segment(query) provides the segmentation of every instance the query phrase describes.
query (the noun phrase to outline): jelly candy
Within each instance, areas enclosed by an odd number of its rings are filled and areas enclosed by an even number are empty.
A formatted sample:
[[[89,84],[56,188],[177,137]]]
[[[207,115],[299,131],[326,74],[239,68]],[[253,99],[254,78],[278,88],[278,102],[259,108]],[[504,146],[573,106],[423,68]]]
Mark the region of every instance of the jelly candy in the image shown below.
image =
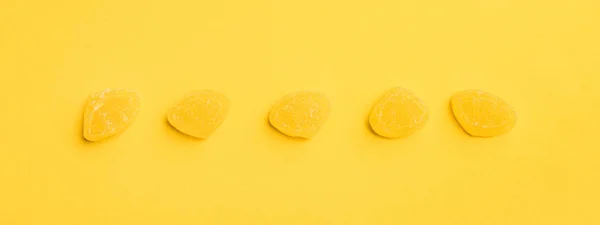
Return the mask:
[[[409,136],[424,126],[428,119],[428,109],[424,106],[423,102],[416,97],[411,91],[398,87],[396,87],[386,92],[382,98],[376,103],[371,112],[369,122],[373,131],[380,136],[388,138],[399,138]]]
[[[231,103],[229,99],[224,95],[218,92],[211,90],[202,90],[188,93],[181,101],[173,106],[169,111],[167,117],[169,123],[176,129],[185,134],[198,138],[206,138],[214,132],[224,121],[229,110]]]
[[[515,126],[517,119],[516,113],[510,105],[500,98],[492,94],[478,90],[466,90],[454,94],[451,100],[452,109],[455,117],[463,129],[472,136],[487,137],[497,136],[508,132]]]
[[[277,102],[275,104],[270,112],[269,119],[272,126],[284,134],[291,137],[310,138],[314,136],[326,121],[331,111],[331,104],[326,95],[322,93],[309,91],[298,91],[285,96]]]
[[[106,89],[100,92],[92,94],[85,108],[84,115],[83,134],[84,138],[90,141],[99,141],[121,133],[130,126],[140,110],[140,98],[135,91],[123,89]]]

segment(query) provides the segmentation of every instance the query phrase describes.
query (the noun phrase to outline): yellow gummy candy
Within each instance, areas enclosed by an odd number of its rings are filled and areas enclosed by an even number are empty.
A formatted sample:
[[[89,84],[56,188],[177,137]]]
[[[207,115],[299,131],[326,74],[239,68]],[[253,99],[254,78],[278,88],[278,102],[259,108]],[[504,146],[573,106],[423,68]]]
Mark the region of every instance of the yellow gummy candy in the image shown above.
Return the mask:
[[[131,124],[138,113],[140,108],[140,98],[135,91],[123,89],[106,89],[102,91],[91,95],[85,108],[84,115],[83,134],[84,138],[90,141],[99,141],[121,133]]]
[[[517,119],[516,113],[509,104],[500,98],[492,94],[478,90],[467,90],[456,93],[452,98],[451,103],[452,109],[456,119],[464,130],[472,136],[487,137],[497,136],[508,132],[515,126]]]
[[[198,138],[206,138],[214,132],[223,122],[229,110],[231,103],[229,99],[224,95],[218,92],[211,90],[202,90],[188,93],[181,101],[173,106],[169,111],[167,117],[169,123],[176,129],[185,134]]]
[[[376,103],[371,112],[369,122],[373,131],[379,135],[388,138],[399,138],[409,136],[424,126],[428,119],[428,109],[424,106],[423,102],[416,97],[413,93],[405,89],[397,87],[387,91],[381,99]]]
[[[331,111],[331,104],[326,95],[318,92],[304,91],[298,91],[285,96],[277,102],[275,104],[270,112],[269,119],[272,126],[284,134],[291,137],[310,138],[314,136],[326,121]]]

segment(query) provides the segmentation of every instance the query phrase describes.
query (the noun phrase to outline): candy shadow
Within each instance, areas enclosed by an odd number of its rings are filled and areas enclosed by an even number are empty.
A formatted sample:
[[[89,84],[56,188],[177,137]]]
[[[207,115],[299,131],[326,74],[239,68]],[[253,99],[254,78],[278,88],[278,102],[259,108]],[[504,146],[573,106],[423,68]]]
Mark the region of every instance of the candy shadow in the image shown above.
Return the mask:
[[[75,128],[74,130],[77,137],[76,138],[77,145],[93,145],[97,143],[95,142],[90,141],[84,138],[84,114],[87,101],[87,100],[81,104],[82,106],[79,111],[78,116],[75,122]]]

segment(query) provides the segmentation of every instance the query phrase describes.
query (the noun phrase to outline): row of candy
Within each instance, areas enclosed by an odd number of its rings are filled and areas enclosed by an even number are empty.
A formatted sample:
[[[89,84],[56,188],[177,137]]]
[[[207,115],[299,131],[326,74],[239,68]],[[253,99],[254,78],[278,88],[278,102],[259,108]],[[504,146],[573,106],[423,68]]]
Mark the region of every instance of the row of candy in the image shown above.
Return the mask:
[[[506,133],[512,129],[516,123],[516,114],[510,105],[500,98],[492,94],[479,90],[467,90],[456,93],[451,100],[451,106],[456,119],[465,131],[473,136],[484,137],[491,137]],[[90,141],[99,141],[122,133],[133,121],[140,109],[140,97],[135,91],[124,89],[106,89],[100,92],[92,94],[85,108],[83,134],[84,138]],[[290,137],[307,138],[313,137],[324,124],[329,116],[332,106],[330,101],[325,94],[313,91],[296,91],[285,96],[274,104],[269,115],[270,124],[282,133]],[[388,90],[374,106],[369,117],[369,123],[373,131],[380,136],[388,138],[402,138],[412,134],[424,126],[428,120],[429,112],[424,103],[412,92],[403,88],[397,87]],[[206,138],[216,130],[224,121],[228,113],[231,102],[224,94],[211,90],[202,90],[189,93],[168,110],[167,119],[172,126],[183,134],[202,139]]]

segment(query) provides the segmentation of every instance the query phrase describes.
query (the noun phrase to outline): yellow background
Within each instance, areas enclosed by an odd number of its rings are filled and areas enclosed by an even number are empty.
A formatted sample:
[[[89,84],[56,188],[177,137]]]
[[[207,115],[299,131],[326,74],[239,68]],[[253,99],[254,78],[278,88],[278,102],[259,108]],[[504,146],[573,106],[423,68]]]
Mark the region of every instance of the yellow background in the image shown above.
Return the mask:
[[[392,225],[405,224],[466,225],[599,224],[600,140],[598,134],[600,107],[600,0],[449,0],[385,0],[361,1],[335,0],[214,0],[210,1],[158,0],[54,0],[50,1],[0,0],[0,139],[0,225],[192,224],[323,225]],[[136,89],[142,96],[142,110],[134,123],[123,135],[102,143],[88,144],[81,137],[82,109],[88,94],[110,86]],[[519,114],[519,121],[512,133],[493,139],[470,138],[458,127],[449,110],[450,95],[467,88],[479,88],[497,94],[512,104]],[[288,139],[268,126],[266,117],[272,103],[292,90],[313,89],[325,92],[334,104],[329,121],[311,141]],[[383,92],[395,85],[411,89],[426,102],[431,111],[430,121],[423,130],[403,140],[386,140],[371,134],[365,122],[370,109]],[[225,92],[233,102],[229,117],[213,136],[204,141],[191,140],[168,127],[164,112],[189,90],[209,88]]]

